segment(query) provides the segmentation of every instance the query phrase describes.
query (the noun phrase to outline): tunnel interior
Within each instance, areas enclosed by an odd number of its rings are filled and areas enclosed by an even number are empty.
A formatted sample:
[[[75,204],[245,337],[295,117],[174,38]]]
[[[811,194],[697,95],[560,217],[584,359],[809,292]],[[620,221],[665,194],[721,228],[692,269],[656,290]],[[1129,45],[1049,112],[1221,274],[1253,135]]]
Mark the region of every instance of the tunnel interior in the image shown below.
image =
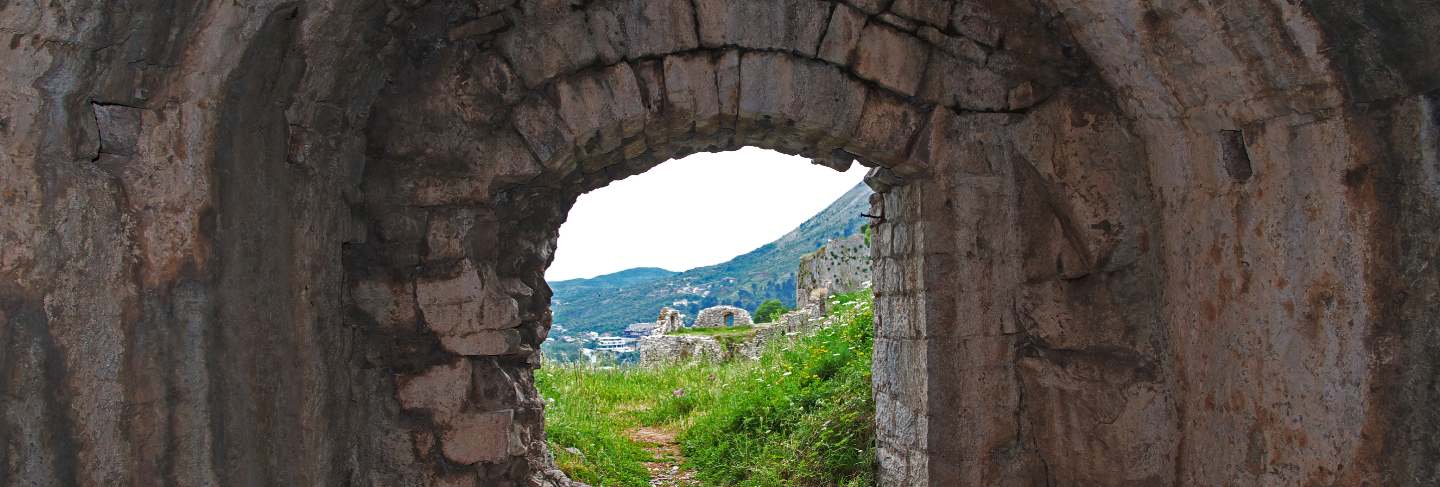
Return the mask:
[[[543,406],[531,379],[551,321],[543,272],[553,255],[557,229],[578,195],[688,154],[753,146],[806,157],[829,167],[871,166],[876,326],[874,386],[881,485],[1429,485],[1440,481],[1436,372],[1440,353],[1440,108],[1440,14],[1422,0],[1161,2],[1134,0],[393,0],[171,4],[143,2],[0,2],[0,82],[0,372],[0,482],[21,484],[568,485],[545,452]]]

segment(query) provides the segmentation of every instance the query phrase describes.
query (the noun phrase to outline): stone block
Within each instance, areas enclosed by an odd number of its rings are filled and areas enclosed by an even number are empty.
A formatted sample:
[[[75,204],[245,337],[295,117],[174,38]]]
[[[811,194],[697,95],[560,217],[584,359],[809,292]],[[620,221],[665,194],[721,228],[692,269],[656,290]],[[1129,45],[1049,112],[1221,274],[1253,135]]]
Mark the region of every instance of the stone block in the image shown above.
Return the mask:
[[[818,57],[824,60],[841,65],[848,65],[853,51],[859,40],[866,21],[864,13],[850,6],[840,3],[835,6],[831,15],[826,33],[818,51]]]
[[[889,9],[898,15],[944,29],[949,24],[953,0],[895,0]]]
[[[573,170],[575,163],[574,142],[575,136],[568,126],[549,102],[539,97],[532,97],[515,107],[512,115],[515,127],[535,156],[546,170],[558,176]]]
[[[500,285],[504,293],[516,299],[527,299],[534,295],[534,289],[524,283],[521,279],[513,278],[501,279]]]
[[[737,46],[742,48],[791,51],[813,57],[830,14],[831,3],[814,0],[695,0],[700,32],[700,43],[707,47]]]
[[[575,137],[574,141],[584,156],[589,157],[612,152],[619,149],[624,139],[637,135],[645,128],[646,110],[642,102],[640,89],[633,70],[628,63],[621,63],[603,69],[564,79],[555,84],[557,113]]]
[[[917,29],[917,36],[929,43],[936,49],[957,57],[961,60],[968,61],[977,65],[984,65],[989,57],[989,52],[977,42],[967,38],[950,36],[931,26],[927,26]]]
[[[903,184],[905,181],[888,168],[882,167],[873,167],[867,173],[863,180],[867,186],[878,193],[886,193]]]
[[[855,53],[853,68],[858,76],[876,82],[882,86],[908,96],[913,96],[918,92],[929,56],[929,47],[919,39],[898,30],[878,24],[871,23],[862,30],[861,41]]]
[[[698,46],[691,0],[609,0],[592,3],[587,12],[591,29],[595,36],[600,57],[609,65],[623,59],[633,59],[692,49]]]
[[[437,421],[443,422],[459,413],[469,395],[472,374],[471,365],[468,359],[458,358],[447,364],[434,366],[419,374],[398,376],[396,380],[396,394],[402,409],[416,411],[429,411]]]
[[[513,424],[513,410],[486,412],[466,412],[456,416],[448,423],[441,436],[441,449],[447,460],[463,465],[468,465],[484,462],[496,462],[510,456]]]
[[[503,129],[482,136],[481,150],[475,156],[475,166],[474,173],[488,175],[494,184],[511,184],[528,182],[543,172],[544,168],[517,132]]]
[[[727,50],[720,55],[716,62],[716,74],[717,96],[720,109],[721,124],[722,128],[731,129],[735,127],[740,101],[740,53],[736,50]]]
[[[506,32],[499,37],[498,44],[501,52],[510,62],[527,86],[534,87],[549,79],[594,63],[600,57],[590,33],[590,28],[581,12],[547,19],[543,22],[528,23]]]
[[[928,116],[921,108],[891,94],[876,90],[867,96],[858,127],[845,149],[871,162],[897,170],[906,160],[911,143]],[[902,177],[914,175],[897,172]]]
[[[423,278],[418,281],[416,287],[417,303],[429,328],[441,336],[451,334],[481,329],[483,302],[481,298],[483,290],[479,276],[468,260],[464,260],[458,274],[452,277],[432,278]]]
[[[909,161],[945,172],[967,176],[985,176],[994,175],[999,165],[1009,163],[1007,132],[1004,128],[1018,120],[1018,116],[1011,114],[968,114],[960,115],[949,109],[937,108],[931,114],[930,121],[917,139]]]
[[[487,411],[520,408],[541,408],[540,398],[528,395],[526,391],[533,390],[533,379],[527,366],[493,358],[483,358],[472,361],[474,373],[472,395],[470,399],[472,405],[479,410]]]
[[[378,323],[381,327],[397,330],[413,330],[417,320],[413,283],[400,283],[383,280],[366,279],[352,282],[350,292],[351,298],[355,305]]]
[[[953,30],[968,38],[988,46],[994,47],[998,46],[1003,33],[998,23],[982,4],[972,2],[963,2],[955,6],[951,14],[951,26]]]
[[[1009,86],[1004,77],[973,63],[961,59],[947,53],[940,52],[932,56],[920,95],[924,100],[950,107],[973,111],[997,111],[1006,109],[1008,105]]]
[[[875,378],[875,389],[892,395],[911,396],[922,396],[925,390],[927,343],[924,339],[906,339],[884,338],[875,340],[874,366]]]
[[[1094,270],[1115,270],[1133,263],[1142,252],[1138,245],[1148,224],[1137,209],[1143,207],[1137,190],[1143,177],[1136,161],[1144,160],[1142,146],[1118,117],[1097,115],[1083,110],[1081,102],[1067,92],[1063,92],[1030,112],[1015,124],[1015,150],[1020,158],[1030,161],[1042,183],[1037,184],[1035,191],[1043,191],[1049,200],[1062,202],[1066,212],[1057,215],[1068,230],[1066,236],[1085,257],[1083,267],[1065,267],[1065,274],[1069,276]]]
[[[479,330],[461,335],[447,335],[441,337],[441,344],[447,350],[457,354],[468,356],[491,356],[515,354],[521,352],[521,343],[519,330],[513,328],[500,330]]]
[[[477,204],[488,202],[494,186],[526,182],[542,173],[543,169],[529,147],[514,131],[503,129],[495,132],[467,135],[468,140],[449,150],[442,156],[435,156],[425,171],[403,171],[386,197],[405,205],[426,206]]]
[[[765,141],[781,132],[769,129],[774,126],[789,126],[786,135],[799,137],[808,143],[836,146],[852,134],[858,122],[865,97],[865,87],[832,65],[778,53],[745,53],[741,59],[741,78],[739,111],[740,131],[747,142]]]
[[[669,56],[664,59],[665,89],[666,105],[672,134],[681,134],[693,128],[697,133],[706,134],[714,133],[719,127],[720,110],[714,64],[707,53]]]
[[[482,338],[492,336],[488,331],[513,328],[519,325],[518,304],[514,299],[499,292],[498,280],[490,269],[478,270],[467,259],[461,261],[458,274],[450,277],[424,278],[418,280],[416,287],[417,302],[427,325],[442,339],[442,345],[462,347],[478,347],[478,345],[468,345],[467,337],[479,334]],[[463,352],[452,349],[456,353]]]
[[[632,63],[632,69],[638,83],[643,105],[646,110],[646,124],[644,130],[645,145],[647,149],[657,152],[665,152],[668,145],[668,127],[664,120],[665,110],[665,94],[663,61],[659,59],[648,59]]]

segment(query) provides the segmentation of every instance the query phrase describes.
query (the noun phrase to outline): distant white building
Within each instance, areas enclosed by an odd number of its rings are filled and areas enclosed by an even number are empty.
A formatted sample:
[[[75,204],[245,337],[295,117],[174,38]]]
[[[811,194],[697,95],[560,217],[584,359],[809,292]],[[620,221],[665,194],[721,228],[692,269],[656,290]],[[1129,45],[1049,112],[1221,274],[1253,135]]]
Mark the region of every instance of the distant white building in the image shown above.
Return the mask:
[[[607,336],[603,336],[596,339],[596,343],[595,350],[620,353],[633,352],[636,350],[634,346],[637,340],[633,338]]]

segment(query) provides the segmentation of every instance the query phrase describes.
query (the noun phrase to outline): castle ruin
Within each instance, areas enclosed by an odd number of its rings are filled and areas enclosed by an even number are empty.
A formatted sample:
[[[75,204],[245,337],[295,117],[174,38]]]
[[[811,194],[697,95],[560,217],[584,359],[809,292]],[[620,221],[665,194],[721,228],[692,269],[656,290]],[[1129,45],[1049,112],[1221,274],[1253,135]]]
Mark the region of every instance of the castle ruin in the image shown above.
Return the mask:
[[[738,307],[726,305],[719,305],[701,310],[691,326],[698,328],[709,328],[752,325],[751,315],[747,311]]]

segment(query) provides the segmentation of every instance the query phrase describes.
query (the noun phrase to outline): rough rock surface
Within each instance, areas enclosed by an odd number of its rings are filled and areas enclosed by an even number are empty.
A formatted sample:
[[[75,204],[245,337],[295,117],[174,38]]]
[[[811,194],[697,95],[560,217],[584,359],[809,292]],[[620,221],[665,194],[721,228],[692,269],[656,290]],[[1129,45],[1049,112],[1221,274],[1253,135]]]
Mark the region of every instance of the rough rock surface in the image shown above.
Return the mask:
[[[817,250],[802,257],[796,272],[796,309],[803,308],[812,303],[812,296],[820,299],[815,304],[824,307],[823,299],[831,295],[850,292],[871,286],[873,277],[872,272],[871,251],[865,235],[858,234],[831,240]]]
[[[600,0],[128,2],[0,2],[0,483],[26,485],[552,485],[561,482],[543,445],[543,410],[530,379],[550,323],[543,275],[565,214],[577,195],[686,154],[752,145],[808,156],[830,167],[872,165],[876,318],[875,386],[882,485],[1431,485],[1440,483],[1440,332],[1440,10],[1422,0],[1340,0],[1171,3],[1132,0]],[[425,378],[451,387],[401,388]]]
[[[678,330],[683,327],[682,314],[677,310],[672,309],[668,307],[663,307],[660,312],[651,333],[655,335],[664,335]]]

